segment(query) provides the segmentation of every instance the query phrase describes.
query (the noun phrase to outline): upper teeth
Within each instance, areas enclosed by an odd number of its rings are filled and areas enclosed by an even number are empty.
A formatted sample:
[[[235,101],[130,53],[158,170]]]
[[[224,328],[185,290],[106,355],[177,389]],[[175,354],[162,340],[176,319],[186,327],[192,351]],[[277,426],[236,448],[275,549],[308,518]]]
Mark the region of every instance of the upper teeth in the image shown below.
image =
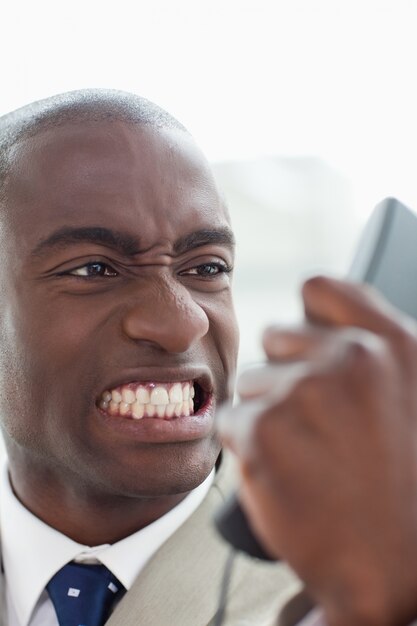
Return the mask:
[[[133,384],[125,385],[103,393],[100,402],[100,407],[113,415],[131,416],[136,419],[155,416],[169,419],[173,417],[187,416],[193,413],[195,392],[193,383],[185,382],[177,382],[165,384]]]

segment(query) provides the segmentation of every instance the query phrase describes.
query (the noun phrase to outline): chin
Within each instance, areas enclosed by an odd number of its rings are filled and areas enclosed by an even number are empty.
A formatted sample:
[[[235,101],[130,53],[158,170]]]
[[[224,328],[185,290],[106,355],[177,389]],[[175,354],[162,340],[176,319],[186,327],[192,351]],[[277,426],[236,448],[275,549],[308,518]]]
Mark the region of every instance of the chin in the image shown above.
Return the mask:
[[[122,496],[142,498],[152,498],[187,493],[200,485],[207,477],[214,467],[220,452],[221,447],[217,438],[209,441],[189,442],[180,446],[159,446],[157,451],[154,446],[141,452],[139,462],[127,469],[125,464],[122,474],[109,468],[102,480],[112,492]]]

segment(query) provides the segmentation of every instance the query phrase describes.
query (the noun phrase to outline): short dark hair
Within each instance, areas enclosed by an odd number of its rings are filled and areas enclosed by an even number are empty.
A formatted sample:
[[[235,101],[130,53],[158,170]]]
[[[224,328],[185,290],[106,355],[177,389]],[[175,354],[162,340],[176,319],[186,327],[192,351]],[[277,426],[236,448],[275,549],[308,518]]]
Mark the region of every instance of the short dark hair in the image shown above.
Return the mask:
[[[56,95],[27,105],[12,112],[0,117],[0,193],[4,186],[10,166],[10,154],[15,144],[21,140],[35,135],[40,131],[60,126],[71,122],[88,121],[123,121],[128,123],[149,125],[156,128],[174,128],[189,132],[182,124],[162,108],[143,97],[123,91],[102,89],[84,89]]]

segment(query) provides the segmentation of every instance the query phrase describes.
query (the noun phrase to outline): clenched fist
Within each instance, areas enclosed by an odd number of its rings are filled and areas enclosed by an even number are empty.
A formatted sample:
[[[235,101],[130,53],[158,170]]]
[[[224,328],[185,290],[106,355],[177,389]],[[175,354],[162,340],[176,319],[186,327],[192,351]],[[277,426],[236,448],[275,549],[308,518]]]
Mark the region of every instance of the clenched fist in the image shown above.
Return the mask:
[[[241,461],[242,479],[241,500],[254,530],[268,551],[287,560],[303,580],[309,593],[322,608],[330,626],[403,626],[417,616],[417,327],[369,288],[320,277],[308,281],[304,286],[305,325],[293,329],[271,328],[265,332],[263,341],[268,364],[244,375],[237,386],[243,402],[222,419],[221,427],[226,443],[234,449]]]

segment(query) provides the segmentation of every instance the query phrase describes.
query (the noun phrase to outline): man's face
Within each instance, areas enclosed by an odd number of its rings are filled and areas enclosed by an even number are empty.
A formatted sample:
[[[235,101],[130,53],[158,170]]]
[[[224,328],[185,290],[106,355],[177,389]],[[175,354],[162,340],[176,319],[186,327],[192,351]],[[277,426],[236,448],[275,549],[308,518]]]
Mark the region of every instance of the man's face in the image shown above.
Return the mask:
[[[229,220],[206,162],[189,136],[178,130],[160,130],[118,122],[82,123],[46,130],[16,146],[7,187],[7,202],[0,242],[2,252],[0,322],[2,349],[0,359],[0,412],[13,471],[24,465],[25,471],[48,472],[48,482],[85,486],[98,492],[150,496],[189,491],[205,478],[218,456],[219,444],[213,432],[213,416],[216,405],[230,397],[237,350],[237,329],[232,304],[229,269],[233,263],[233,248],[228,242]],[[188,399],[187,382],[194,396],[194,410]]]

